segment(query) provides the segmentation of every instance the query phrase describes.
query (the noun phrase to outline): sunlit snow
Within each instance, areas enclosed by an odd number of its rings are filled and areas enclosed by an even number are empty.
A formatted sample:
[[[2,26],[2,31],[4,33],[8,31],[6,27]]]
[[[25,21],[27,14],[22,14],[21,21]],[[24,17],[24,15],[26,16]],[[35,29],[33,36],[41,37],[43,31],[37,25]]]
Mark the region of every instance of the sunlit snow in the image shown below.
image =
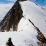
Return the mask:
[[[6,43],[9,37],[11,37],[14,45],[17,46],[33,46],[31,45],[36,46],[38,46],[37,41],[38,43],[38,40],[36,36],[37,36],[37,31],[34,27],[28,20],[29,19],[37,26],[44,35],[46,38],[46,21],[45,23],[46,17],[46,13],[44,13],[44,11],[38,6],[36,4],[29,1],[22,1],[24,2],[20,2],[23,12],[23,16],[24,16],[20,21],[18,27],[18,31],[16,32],[10,32],[0,33],[0,46],[6,46]]]

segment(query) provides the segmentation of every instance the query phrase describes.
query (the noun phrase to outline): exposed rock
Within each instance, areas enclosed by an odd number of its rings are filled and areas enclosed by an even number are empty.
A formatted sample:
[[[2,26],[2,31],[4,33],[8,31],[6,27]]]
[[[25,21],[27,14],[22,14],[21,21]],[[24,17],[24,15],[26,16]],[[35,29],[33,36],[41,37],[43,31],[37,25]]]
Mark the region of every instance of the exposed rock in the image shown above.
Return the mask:
[[[43,44],[46,40],[46,39],[38,27],[35,26],[33,22],[29,19],[29,22],[34,26],[37,31],[38,35],[37,34],[37,39],[41,42],[38,42],[38,44],[39,46],[43,46]]]
[[[15,31],[16,30],[17,32],[18,24],[20,20],[23,16],[23,14],[22,16],[23,12],[19,3],[19,1],[26,1],[24,0],[17,0],[13,6],[9,11],[4,18],[0,23],[0,31],[3,32],[6,30],[7,31],[9,31],[11,27],[12,29],[13,27],[13,31]]]
[[[44,46],[42,42],[37,42],[38,44],[38,46]]]

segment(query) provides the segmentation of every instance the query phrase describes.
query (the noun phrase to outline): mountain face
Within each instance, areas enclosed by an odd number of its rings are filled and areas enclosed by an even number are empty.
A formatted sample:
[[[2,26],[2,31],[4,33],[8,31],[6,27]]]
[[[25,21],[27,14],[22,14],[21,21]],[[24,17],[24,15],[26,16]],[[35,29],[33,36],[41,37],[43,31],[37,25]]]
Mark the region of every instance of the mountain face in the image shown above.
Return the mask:
[[[24,1],[26,2],[22,2],[20,3],[22,7],[23,13],[24,18],[32,24],[37,31],[37,35],[38,33],[37,38],[40,42],[36,42],[38,43],[38,46],[45,46],[43,44],[46,40],[46,32],[45,34],[46,30],[46,25],[45,27],[46,23],[45,21],[46,19],[46,13],[38,6],[34,3],[30,2],[26,1],[28,2]]]
[[[2,36],[5,36],[6,37],[6,39],[3,37],[0,36],[1,38],[4,38],[3,40],[5,39],[5,41],[4,42],[6,42],[6,40],[8,36],[11,36],[13,38],[13,42],[15,46],[44,46],[45,41],[46,42],[46,22],[45,21],[46,20],[46,13],[41,8],[34,3],[29,1],[25,1],[25,0],[17,0],[16,2],[13,6],[9,11],[1,22],[0,24],[0,30],[1,32],[10,31],[11,28],[11,31],[14,31],[15,33],[12,33],[12,34],[9,33],[9,34],[8,33],[3,34]],[[16,33],[15,31],[17,31]],[[14,35],[15,37],[13,37]],[[5,46],[4,44],[3,46]],[[1,35],[1,34],[0,34]],[[6,35],[6,36],[5,35]]]
[[[22,15],[23,12],[19,3],[19,1],[21,1],[21,0],[17,0],[11,9],[9,11],[1,22],[0,24],[0,30],[1,32],[4,32],[4,30],[9,31],[10,30],[10,28],[13,28],[13,31],[15,31],[16,30],[17,31],[18,24],[23,15]],[[23,0],[22,1],[23,1]]]

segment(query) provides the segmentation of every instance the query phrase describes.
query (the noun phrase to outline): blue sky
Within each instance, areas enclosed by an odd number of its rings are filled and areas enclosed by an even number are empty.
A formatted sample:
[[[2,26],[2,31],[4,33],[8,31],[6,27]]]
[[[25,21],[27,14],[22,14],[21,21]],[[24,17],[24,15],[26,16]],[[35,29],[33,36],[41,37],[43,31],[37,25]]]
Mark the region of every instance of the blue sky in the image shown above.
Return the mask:
[[[40,5],[46,5],[46,0],[29,0],[32,1]],[[17,0],[0,0],[0,3],[13,3]]]
[[[46,0],[36,0],[35,2],[39,4],[40,5],[46,5]]]
[[[29,0],[36,3],[40,5],[46,5],[46,0]]]
[[[14,3],[14,0],[0,0],[0,3],[6,3],[4,4],[9,3]]]

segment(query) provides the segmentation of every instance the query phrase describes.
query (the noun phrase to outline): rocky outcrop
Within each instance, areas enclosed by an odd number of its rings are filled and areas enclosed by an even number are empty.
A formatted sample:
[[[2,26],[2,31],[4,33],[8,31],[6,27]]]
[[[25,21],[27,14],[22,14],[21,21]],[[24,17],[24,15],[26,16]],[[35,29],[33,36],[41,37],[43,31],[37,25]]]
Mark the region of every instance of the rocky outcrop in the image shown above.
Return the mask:
[[[42,42],[37,42],[38,46],[44,46]]]
[[[36,42],[38,43],[38,46],[45,46],[43,44],[46,40],[46,39],[38,27],[35,26],[33,22],[29,19],[29,22],[34,26],[37,31],[38,35],[36,36],[37,38],[40,42]]]
[[[0,31],[3,32],[6,30],[7,31],[9,31],[11,27],[12,29],[13,27],[13,31],[17,31],[18,24],[20,20],[23,16],[23,14],[22,16],[23,12],[21,8],[21,4],[20,6],[19,1],[26,1],[24,0],[17,0],[13,6],[9,11],[4,18],[0,23]]]

